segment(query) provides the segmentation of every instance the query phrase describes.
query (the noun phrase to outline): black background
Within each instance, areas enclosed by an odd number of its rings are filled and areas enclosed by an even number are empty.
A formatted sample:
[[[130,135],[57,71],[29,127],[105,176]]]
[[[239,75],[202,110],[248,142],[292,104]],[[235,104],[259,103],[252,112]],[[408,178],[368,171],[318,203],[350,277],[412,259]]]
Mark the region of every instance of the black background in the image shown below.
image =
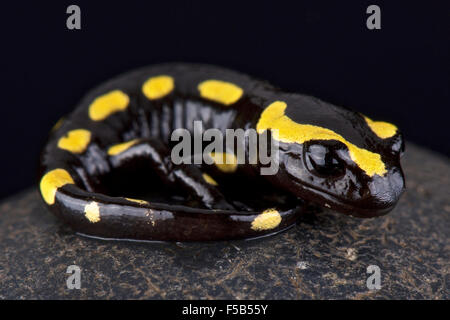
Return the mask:
[[[137,67],[161,62],[180,61],[217,64],[259,77],[285,89],[310,94],[331,102],[363,112],[375,120],[391,121],[401,128],[407,139],[450,156],[447,110],[449,106],[449,9],[444,3],[401,1],[369,1],[251,2],[211,1],[207,2],[123,1],[57,1],[17,1],[1,4],[1,93],[0,122],[1,146],[0,169],[1,175],[0,198],[37,182],[36,172],[39,152],[51,127],[62,116],[70,111],[86,91],[108,78]],[[74,3],[81,7],[82,29],[75,31],[66,29],[66,7]],[[371,3],[381,6],[381,30],[366,29],[366,9]]]

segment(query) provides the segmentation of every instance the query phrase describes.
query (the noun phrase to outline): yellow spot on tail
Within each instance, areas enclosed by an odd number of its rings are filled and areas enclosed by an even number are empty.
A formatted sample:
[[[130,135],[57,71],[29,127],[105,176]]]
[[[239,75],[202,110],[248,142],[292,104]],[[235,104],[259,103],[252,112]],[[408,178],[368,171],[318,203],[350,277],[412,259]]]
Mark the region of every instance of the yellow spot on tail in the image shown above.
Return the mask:
[[[91,135],[90,131],[83,129],[75,129],[77,130],[72,130],[67,133],[66,136],[61,137],[58,142],[58,147],[73,153],[81,153],[85,151],[91,139]]]
[[[379,121],[374,121],[369,118],[365,116],[364,117],[368,125],[371,129],[379,138],[384,139],[389,138],[395,135],[397,131],[397,127],[391,123]]]
[[[108,150],[108,155],[112,156],[117,155],[127,150],[132,146],[138,143],[139,141],[139,139],[135,139],[130,141],[118,144],[111,146]]]
[[[100,210],[99,206],[97,202],[90,202],[90,203],[86,205],[84,209],[85,215],[85,216],[90,222],[95,223],[100,221]]]
[[[128,95],[123,92],[119,90],[114,90],[95,99],[89,107],[89,117],[94,121],[100,121],[105,119],[112,114],[116,112],[125,110],[129,104],[129,99]]]
[[[143,94],[150,100],[158,99],[163,97],[170,93],[174,88],[174,80],[171,76],[164,75],[154,77],[150,78],[143,84],[142,89]]]
[[[335,140],[340,141],[346,145],[349,150],[350,157],[367,175],[372,176],[375,174],[384,175],[387,171],[380,155],[358,147],[344,139],[343,137],[331,130],[322,127],[311,125],[307,125],[296,123],[284,114],[287,104],[281,101],[275,101],[266,108],[262,113],[257,125],[257,132],[261,133],[265,130],[272,129],[272,137],[276,140],[288,143],[297,143],[302,144],[307,141],[312,140]]]
[[[213,152],[209,154],[217,168],[221,171],[227,173],[231,173],[236,171],[237,169],[237,159],[235,155],[231,153],[230,153]]]
[[[40,190],[43,198],[46,203],[50,205],[53,205],[55,201],[55,196],[57,189],[67,184],[74,184],[73,179],[67,171],[63,169],[56,169],[51,171],[50,171],[43,176],[40,182]]]
[[[232,83],[226,82],[219,80],[207,80],[198,84],[198,89],[202,97],[225,105],[229,105],[234,103],[240,99],[243,94],[243,89]]]
[[[208,183],[212,185],[217,186],[218,184],[211,176],[205,173],[203,173],[203,175],[202,175],[204,180]]]
[[[146,201],[137,199],[129,198],[125,198],[126,200],[137,203],[143,205],[150,204]]]
[[[278,226],[282,220],[281,216],[277,210],[273,209],[267,209],[256,217],[252,222],[251,224],[251,228],[256,231],[269,230],[274,228]]]

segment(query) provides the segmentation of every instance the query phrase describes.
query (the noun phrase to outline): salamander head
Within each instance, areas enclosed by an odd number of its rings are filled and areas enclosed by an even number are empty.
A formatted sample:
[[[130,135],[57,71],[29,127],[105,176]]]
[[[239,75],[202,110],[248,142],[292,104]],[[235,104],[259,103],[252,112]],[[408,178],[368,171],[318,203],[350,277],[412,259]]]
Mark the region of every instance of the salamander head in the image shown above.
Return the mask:
[[[340,212],[361,217],[373,217],[385,214],[394,208],[405,186],[404,177],[400,165],[400,157],[404,149],[404,144],[401,134],[394,125],[384,122],[376,122],[358,113],[331,105],[314,98],[302,96],[288,103],[284,101],[275,101],[263,111],[257,125],[258,133],[270,130],[273,138],[280,143],[279,172],[271,178],[278,185],[304,200],[313,202]]]

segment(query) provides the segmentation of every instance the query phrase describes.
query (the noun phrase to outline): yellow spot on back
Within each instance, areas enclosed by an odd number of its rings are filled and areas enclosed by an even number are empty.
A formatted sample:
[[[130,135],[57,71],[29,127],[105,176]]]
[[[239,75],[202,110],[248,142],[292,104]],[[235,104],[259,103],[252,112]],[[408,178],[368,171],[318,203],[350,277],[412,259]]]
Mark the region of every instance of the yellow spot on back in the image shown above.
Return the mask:
[[[137,203],[143,205],[150,204],[146,201],[137,199],[129,198],[125,198],[126,200]]]
[[[237,169],[237,159],[235,155],[231,153],[212,152],[210,155],[216,166],[220,171],[227,173],[231,173],[236,171]]]
[[[50,205],[54,204],[55,200],[55,196],[57,189],[67,184],[74,184],[73,179],[67,171],[63,169],[56,169],[51,171],[50,171],[43,176],[40,182],[40,190],[43,198],[46,203]]]
[[[203,175],[202,175],[204,180],[208,183],[212,185],[217,186],[218,184],[211,176],[205,173],[203,173]]]
[[[368,125],[375,134],[382,139],[390,138],[391,137],[395,135],[397,131],[397,127],[391,123],[379,121],[374,121],[369,118],[365,116],[364,117]]]
[[[139,142],[139,139],[135,139],[130,141],[118,144],[111,146],[108,150],[108,155],[112,156],[117,155],[127,150],[132,146]]]
[[[98,203],[97,203],[93,201],[86,205],[84,209],[85,215],[85,216],[90,222],[95,223],[100,221],[100,209]]]
[[[198,84],[198,89],[202,97],[225,105],[229,105],[234,103],[240,99],[243,94],[243,89],[232,83],[226,82],[219,80],[207,80]]]
[[[150,78],[143,84],[142,89],[143,94],[150,100],[158,99],[163,97],[170,93],[174,88],[174,80],[171,76],[164,75],[154,77]]]
[[[119,90],[114,90],[97,98],[93,101],[89,107],[89,117],[94,121],[100,121],[105,119],[112,114],[116,112],[125,110],[129,104],[129,97],[123,92]]]
[[[272,135],[276,140],[288,143],[297,143],[302,144],[307,141],[312,140],[336,140],[345,144],[349,150],[350,157],[367,175],[372,176],[375,174],[383,175],[387,172],[384,164],[381,159],[380,155],[358,147],[344,139],[343,137],[331,130],[319,126],[299,124],[293,121],[284,114],[287,104],[281,101],[275,101],[266,108],[262,113],[257,125],[257,132],[260,133],[267,129],[272,129]]]
[[[91,135],[90,131],[83,129],[75,129],[77,130],[72,130],[68,132],[66,136],[61,137],[58,142],[58,147],[73,153],[81,153],[85,151],[91,139]]]
[[[256,217],[252,222],[251,224],[251,228],[256,231],[259,231],[272,229],[278,226],[282,220],[281,216],[277,210],[273,209],[267,209]]]

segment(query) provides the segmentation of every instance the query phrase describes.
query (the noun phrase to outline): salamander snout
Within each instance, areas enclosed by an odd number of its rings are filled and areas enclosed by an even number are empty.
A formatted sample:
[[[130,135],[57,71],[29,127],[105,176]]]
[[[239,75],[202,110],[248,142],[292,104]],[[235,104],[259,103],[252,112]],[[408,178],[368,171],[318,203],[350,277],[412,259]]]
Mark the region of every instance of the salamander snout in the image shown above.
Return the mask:
[[[354,215],[356,216],[369,218],[384,215],[393,209],[398,201],[405,188],[405,182],[403,174],[400,168],[393,168],[384,176],[375,175],[367,184],[366,190],[366,195],[360,198],[355,205],[356,210]]]

